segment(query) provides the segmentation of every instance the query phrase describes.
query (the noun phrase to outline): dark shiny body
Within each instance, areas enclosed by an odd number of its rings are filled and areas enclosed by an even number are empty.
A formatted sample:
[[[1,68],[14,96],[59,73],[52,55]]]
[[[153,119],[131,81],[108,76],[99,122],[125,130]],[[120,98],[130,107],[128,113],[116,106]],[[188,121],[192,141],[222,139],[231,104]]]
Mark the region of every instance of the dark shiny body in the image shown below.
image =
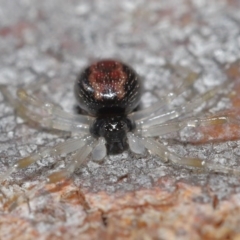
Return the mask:
[[[139,77],[134,70],[125,64],[118,61],[110,60],[103,60],[93,64],[85,69],[79,76],[75,84],[75,95],[78,101],[79,107],[84,110],[89,114],[96,117],[102,115],[117,114],[127,114],[134,110],[138,106],[141,95],[141,88],[140,84]]]
[[[129,120],[126,116],[112,116],[110,117],[98,117],[92,126],[90,130],[91,134],[95,137],[104,137],[106,141],[106,147],[109,154],[115,154],[120,153],[127,149],[128,148],[127,139],[126,133],[135,129],[135,124]]]
[[[102,60],[94,63],[85,69],[79,76],[75,84],[75,89],[74,87],[75,94],[79,107],[92,116],[97,117],[90,130],[91,134],[95,137],[104,137],[106,141],[106,146],[109,154],[113,154],[120,153],[128,148],[126,133],[133,130],[136,125],[127,118],[127,114],[131,113],[138,105],[141,97],[141,83],[139,77],[135,71],[125,64],[118,61],[108,59],[106,60]]]

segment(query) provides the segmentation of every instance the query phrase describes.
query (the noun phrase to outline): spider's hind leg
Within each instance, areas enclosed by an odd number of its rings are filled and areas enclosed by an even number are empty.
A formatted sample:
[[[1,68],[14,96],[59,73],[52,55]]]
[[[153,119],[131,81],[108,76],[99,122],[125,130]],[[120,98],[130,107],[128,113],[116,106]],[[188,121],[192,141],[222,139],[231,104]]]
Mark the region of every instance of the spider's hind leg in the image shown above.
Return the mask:
[[[200,75],[200,73],[194,71],[188,67],[186,67],[179,65],[174,65],[170,63],[167,63],[165,67],[166,68],[168,69],[180,79],[184,79],[183,80],[179,82],[181,83],[176,85],[171,91],[166,93],[164,98],[167,102],[171,102],[174,99],[181,95],[188,90],[191,90],[192,94],[194,93],[193,88],[194,83],[199,79]]]
[[[30,122],[36,123],[41,126],[45,128],[51,129],[55,129],[63,131],[78,133],[84,134],[89,132],[89,125],[92,121],[92,117],[88,116],[72,114],[65,111],[57,105],[50,102],[46,102],[36,97],[29,89],[34,90],[32,89],[36,87],[38,89],[35,85],[29,88],[19,88],[17,91],[17,99],[13,96],[6,85],[0,85],[0,91],[5,98],[12,106],[17,112],[20,117]]]
[[[199,78],[200,74],[190,70],[190,69],[180,66],[175,66],[169,63],[167,63],[165,67],[171,71],[176,72],[178,72],[180,68],[180,70],[185,73],[183,79],[179,85],[175,88],[173,90],[169,91],[163,96],[159,96],[159,94],[155,91],[153,91],[153,95],[154,95],[160,100],[149,107],[145,109],[135,112],[132,113],[131,116],[135,121],[141,120],[145,118],[148,118],[155,115],[160,111],[164,109],[172,108],[173,106],[173,100],[177,99],[180,96],[188,90],[192,90],[191,91],[193,95],[193,85]]]

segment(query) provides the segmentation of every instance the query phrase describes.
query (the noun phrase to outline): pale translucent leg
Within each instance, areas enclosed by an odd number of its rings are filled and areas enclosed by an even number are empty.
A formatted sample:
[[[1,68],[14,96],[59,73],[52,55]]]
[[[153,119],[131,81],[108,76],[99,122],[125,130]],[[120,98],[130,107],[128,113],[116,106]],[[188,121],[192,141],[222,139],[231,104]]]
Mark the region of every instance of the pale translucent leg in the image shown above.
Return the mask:
[[[161,124],[158,124],[147,127],[141,127],[139,124],[136,129],[135,133],[144,137],[150,137],[161,136],[170,133],[179,131],[184,128],[187,127],[202,127],[211,126],[222,125],[232,123],[239,124],[240,122],[239,120],[225,115],[226,116],[222,116],[203,118],[193,118],[181,120],[176,120],[169,122]]]
[[[170,63],[165,64],[165,68],[169,69],[172,73],[178,77],[178,79],[183,79],[178,86],[173,89],[169,92],[164,95],[165,96],[160,96],[166,101],[164,102],[169,102],[176,98],[185,92],[189,90],[193,90],[192,88],[197,79],[199,79],[200,74],[191,70],[190,68],[184,66],[178,65],[174,65]]]
[[[82,139],[73,139],[60,143],[53,147],[47,147],[40,150],[40,151],[23,158],[19,160],[11,167],[4,173],[0,175],[0,183],[7,179],[12,173],[20,169],[21,169],[25,168],[43,158],[50,157],[59,156],[63,154],[67,154],[73,152],[82,147],[85,143],[87,138],[86,137]]]
[[[77,146],[81,148],[73,155],[71,160],[62,170],[55,172],[51,174],[46,177],[46,181],[44,181],[29,191],[27,192],[25,196],[21,196],[14,201],[9,208],[10,212],[12,210],[22,203],[26,202],[26,200],[29,200],[34,198],[39,190],[43,188],[46,184],[55,183],[59,182],[63,180],[66,180],[71,177],[75,170],[85,163],[86,159],[93,149],[98,143],[98,141],[91,137],[87,137],[81,141],[82,144]]]
[[[71,177],[71,176],[77,168],[78,168],[85,162],[87,157],[91,152],[98,142],[98,141],[91,137],[87,137],[85,143],[81,149],[74,155],[72,159],[63,170],[50,174],[47,178],[47,182],[50,183],[55,183],[68,178]]]
[[[1,92],[3,96],[14,109],[17,109],[18,105],[18,103],[17,98],[16,100],[8,90],[6,85],[4,85],[0,84],[0,92]]]
[[[158,111],[168,106],[171,106],[172,101],[178,97],[191,88],[195,81],[199,78],[199,74],[196,73],[191,71],[188,71],[188,75],[185,77],[180,86],[173,91],[169,92],[163,96],[161,101],[158,102],[153,104],[152,106],[147,108],[140,111],[134,112],[130,115],[133,120],[136,121],[141,119],[142,120],[145,118],[149,118],[149,116],[155,115]],[[173,70],[177,69],[176,68],[175,66],[168,64],[167,67]],[[185,71],[187,71],[186,68]]]
[[[145,151],[145,147],[142,142],[141,139],[131,132],[128,132],[127,135],[129,147],[132,152],[138,154],[143,154]]]
[[[4,84],[0,84],[0,91],[3,95],[5,99],[6,99],[13,108],[17,109],[18,105],[19,104],[18,99],[14,98],[10,92],[9,93],[8,86]],[[49,79],[45,78],[40,79],[40,80],[28,85],[27,87],[28,91],[33,92],[33,93],[39,90],[41,86],[47,82],[49,81],[47,80]]]
[[[171,96],[175,96],[175,97],[180,95],[187,90],[189,90],[200,76],[200,74],[195,72],[190,69],[189,68],[178,65],[173,65],[169,63],[165,66],[168,68],[178,75],[179,75],[180,78],[182,74],[179,72],[182,72],[187,73],[186,78],[185,76],[181,84],[175,89],[174,90],[172,94],[169,95]]]
[[[211,171],[224,173],[231,174],[239,176],[240,174],[240,169],[233,168],[221,165],[208,163],[204,160],[199,158],[183,157],[182,157],[170,152],[164,145],[150,138],[141,138],[139,137],[143,144],[151,153],[159,156],[161,161],[165,162],[169,161],[175,164],[176,164],[189,167],[194,167]]]
[[[58,106],[51,103],[45,103],[31,95],[27,93],[26,89],[19,89],[17,92],[18,99],[15,99],[8,90],[6,86],[0,84],[0,90],[4,96],[8,101],[16,110],[21,117],[26,119],[26,120],[35,122],[39,124],[43,127],[51,129],[56,129],[64,131],[68,131],[76,133],[89,133],[89,124],[92,124],[93,118],[88,116],[78,115],[73,114],[65,112]]]
[[[99,137],[98,144],[93,148],[92,155],[92,159],[96,161],[99,161],[103,159],[107,154],[106,143],[105,139],[101,137],[100,139]]]
[[[225,82],[225,83],[211,90],[210,90],[194,99],[194,100],[185,104],[184,106],[178,107],[168,112],[163,113],[159,113],[157,112],[152,116],[136,121],[136,124],[141,126],[144,127],[149,127],[153,125],[160,124],[173,119],[177,118],[182,115],[185,114],[189,113],[193,111],[204,103],[208,101],[217,95],[221,90],[221,89],[225,89],[229,87],[229,83]]]

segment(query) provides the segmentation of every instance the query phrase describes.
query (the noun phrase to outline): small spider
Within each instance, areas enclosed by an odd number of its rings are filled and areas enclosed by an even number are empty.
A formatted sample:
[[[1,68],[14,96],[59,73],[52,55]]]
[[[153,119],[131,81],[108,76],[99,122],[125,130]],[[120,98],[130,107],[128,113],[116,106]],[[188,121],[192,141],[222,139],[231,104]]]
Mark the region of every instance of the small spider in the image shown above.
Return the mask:
[[[47,175],[47,182],[54,183],[70,177],[74,172],[78,168],[83,164],[91,152],[93,160],[101,160],[108,154],[118,154],[128,149],[137,154],[143,154],[146,148],[151,154],[158,155],[161,161],[169,161],[176,164],[207,169],[227,173],[239,174],[239,170],[209,163],[199,158],[181,157],[169,151],[165,145],[154,138],[182,130],[185,127],[191,127],[206,126],[218,124],[225,124],[232,120],[227,115],[215,117],[202,118],[196,117],[188,117],[189,115],[194,116],[193,111],[204,103],[212,99],[223,89],[227,87],[230,83],[225,83],[206,92],[197,96],[192,100],[181,106],[174,106],[171,101],[167,102],[162,101],[158,102],[147,108],[140,111],[136,111],[140,101],[141,95],[141,80],[137,73],[129,66],[119,61],[107,59],[96,62],[84,69],[75,82],[74,91],[79,106],[83,114],[72,114],[64,111],[57,105],[46,102],[42,102],[34,96],[34,92],[35,86],[31,86],[17,90],[17,99],[12,96],[5,85],[0,85],[0,90],[9,103],[16,109],[19,115],[29,121],[36,122],[43,127],[49,129],[55,129],[72,133],[74,137],[53,147],[43,149],[29,156],[19,160],[3,174],[0,177],[1,182],[10,176],[15,170],[25,168],[39,160],[48,156],[56,156],[76,152],[63,170]],[[190,71],[173,96],[175,99],[180,96],[194,84],[195,80],[199,78],[198,74]]]

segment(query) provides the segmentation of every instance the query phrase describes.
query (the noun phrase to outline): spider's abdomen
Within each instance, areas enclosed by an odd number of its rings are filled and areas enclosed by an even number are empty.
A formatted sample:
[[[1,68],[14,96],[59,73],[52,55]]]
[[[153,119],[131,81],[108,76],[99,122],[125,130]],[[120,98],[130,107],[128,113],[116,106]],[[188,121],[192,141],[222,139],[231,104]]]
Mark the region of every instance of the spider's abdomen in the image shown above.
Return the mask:
[[[102,60],[94,63],[82,71],[75,84],[75,94],[80,108],[84,110],[90,114],[94,116],[113,114],[122,114],[124,115],[129,113],[137,107],[139,103],[141,91],[141,85],[139,77],[135,71],[131,68],[125,64],[118,61],[112,60]]]

